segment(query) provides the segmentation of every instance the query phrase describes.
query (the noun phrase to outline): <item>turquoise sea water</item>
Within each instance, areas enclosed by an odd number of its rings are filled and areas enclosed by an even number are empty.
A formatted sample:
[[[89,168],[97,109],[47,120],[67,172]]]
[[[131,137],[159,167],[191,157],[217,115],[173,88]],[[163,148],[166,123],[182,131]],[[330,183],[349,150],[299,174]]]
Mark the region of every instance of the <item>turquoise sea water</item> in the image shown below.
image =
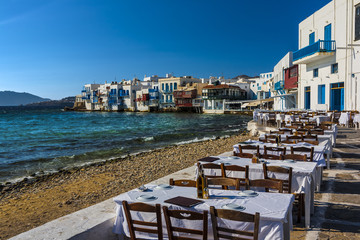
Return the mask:
[[[129,154],[171,145],[204,140],[215,137],[235,134],[245,129],[250,117],[238,115],[213,115],[182,113],[135,113],[115,112],[111,113],[105,112],[65,112],[60,109],[9,107],[2,107],[0,111],[0,182],[14,181],[38,172],[51,172],[68,167],[79,166],[84,164],[123,156]]]

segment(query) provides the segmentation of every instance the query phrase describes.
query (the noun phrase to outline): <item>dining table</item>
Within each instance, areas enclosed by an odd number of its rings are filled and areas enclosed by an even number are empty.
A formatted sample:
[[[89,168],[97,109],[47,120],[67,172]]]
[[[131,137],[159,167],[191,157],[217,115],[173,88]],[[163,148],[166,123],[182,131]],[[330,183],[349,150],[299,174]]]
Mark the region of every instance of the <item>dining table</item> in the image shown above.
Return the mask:
[[[263,163],[267,164],[267,166],[278,166],[287,168],[292,166],[292,187],[291,185],[292,192],[305,194],[305,225],[308,229],[310,226],[310,216],[314,211],[314,195],[316,186],[321,178],[320,174],[322,173],[319,167],[317,169],[317,164],[313,162],[309,162],[285,160],[286,161],[278,160],[259,159],[262,163],[252,163],[252,159],[248,158],[242,158],[235,156],[226,157],[222,156],[217,156],[218,159],[211,162],[215,164],[235,165],[244,167],[249,165],[249,179],[264,179],[263,167]],[[222,174],[220,169],[211,169],[205,168],[203,170],[205,175],[218,176]],[[227,171],[227,177],[244,178],[244,173],[236,171]],[[273,177],[279,179],[285,179],[289,176],[279,173],[270,173],[268,177]]]
[[[197,200],[196,195],[197,189],[193,187],[166,186],[146,184],[147,191],[141,191],[134,189],[128,192],[118,195],[114,199],[116,206],[116,217],[113,229],[114,233],[119,234],[120,239],[130,235],[128,226],[122,203],[124,200],[130,203],[139,202],[143,202],[154,205],[159,204],[166,206],[170,209],[180,209],[201,212],[205,210],[209,211],[210,205],[216,208],[231,209],[235,211],[242,211],[251,214],[260,213],[259,239],[290,239],[290,232],[292,229],[292,205],[295,197],[291,194],[286,194],[262,192],[255,192],[255,194],[249,195],[244,194],[244,192],[235,190],[209,189],[209,199],[197,199],[203,201],[196,205],[191,207],[186,207],[171,203],[164,202],[175,197],[181,196]],[[244,222],[232,221],[221,219],[228,228],[240,230],[249,230],[249,224]],[[156,220],[153,214],[136,212],[131,215],[134,220],[149,221],[155,222]],[[179,227],[197,229],[201,229],[202,223],[198,221],[185,221],[179,220],[177,223]],[[146,233],[139,233],[137,237],[145,239],[157,239],[156,236]],[[208,220],[208,239],[213,239],[212,224],[209,215]],[[164,239],[168,239],[165,221],[162,220]]]

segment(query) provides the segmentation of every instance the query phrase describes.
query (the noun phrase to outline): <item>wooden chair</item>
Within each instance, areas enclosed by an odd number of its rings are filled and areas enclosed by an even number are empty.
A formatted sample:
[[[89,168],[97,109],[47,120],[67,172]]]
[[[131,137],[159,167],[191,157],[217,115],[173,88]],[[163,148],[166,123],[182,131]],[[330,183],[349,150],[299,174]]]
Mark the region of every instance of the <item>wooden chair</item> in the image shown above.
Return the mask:
[[[304,142],[314,145],[319,145],[319,141],[318,141],[305,140],[301,141],[298,142]]]
[[[286,147],[272,147],[264,146],[264,155],[268,155],[269,154],[268,151],[275,152],[278,154],[276,155],[285,155],[286,153]],[[273,155],[275,155],[274,153]]]
[[[281,143],[290,144],[296,144],[297,141],[295,140],[284,140],[282,141],[281,142]]]
[[[307,155],[305,154],[306,155],[294,154],[286,154],[288,155],[283,155],[283,160],[292,160],[303,161],[307,161]]]
[[[261,159],[277,160],[282,160],[282,156],[284,155],[274,155],[266,154],[268,155],[262,154],[260,154],[257,156]]]
[[[282,181],[283,185],[283,191],[287,193],[292,193],[291,189],[292,179],[292,167],[288,168],[277,166],[268,166],[265,164],[263,164],[263,167],[264,179],[269,179],[278,181]],[[288,175],[287,178],[288,179],[278,179],[269,177],[269,172],[284,174]]]
[[[303,137],[301,136],[289,135],[291,136],[287,135],[286,138],[286,140],[292,140],[299,141],[303,140]]]
[[[293,130],[294,129],[286,128],[279,128],[279,131],[284,132],[284,134],[291,135]]]
[[[198,161],[198,167],[199,171],[201,169],[204,175],[204,177],[213,178],[222,178],[223,176],[221,174],[221,166],[218,164],[212,163],[208,163],[200,164]],[[207,169],[210,170],[215,170],[216,173],[219,173],[219,175],[210,175],[205,173]]]
[[[255,180],[248,180],[247,183],[247,189],[249,189],[252,187],[260,188],[258,187],[265,188],[266,193],[267,192],[269,192],[269,189],[277,190],[279,193],[283,193],[283,183],[280,181],[268,179],[257,179]]]
[[[307,160],[312,162],[313,161],[314,153],[314,147],[309,148],[307,147],[291,147],[291,154],[296,154],[296,152],[309,153],[308,155],[307,153]]]
[[[249,166],[247,165],[244,167],[236,165],[226,165],[222,164],[222,175],[226,178],[228,178],[239,179],[240,183],[239,181],[240,186],[246,186],[246,179],[250,178],[249,177]],[[244,173],[244,178],[238,177],[230,177],[228,173],[225,171],[242,172]]]
[[[247,153],[235,153],[234,151],[234,156],[236,156],[242,158],[252,158],[254,154],[255,155],[257,154]]]
[[[303,135],[303,140],[318,141],[318,135]]]
[[[257,211],[254,215],[238,211],[221,209],[216,209],[212,206],[210,206],[210,212],[213,229],[214,240],[225,239],[251,239],[258,240],[260,215]],[[249,223],[253,223],[254,227],[252,232],[248,231],[243,231],[234,229],[230,229],[225,227],[220,227],[218,224],[218,218],[223,219],[234,221],[244,222]],[[236,234],[236,237],[230,234]]]
[[[174,180],[172,177],[169,181],[169,185],[173,186],[190,187],[196,187],[196,181],[192,180],[184,179]]]
[[[297,206],[298,210],[297,212],[298,222],[301,222],[301,218],[304,207],[304,197],[302,193],[293,193],[291,188],[292,184],[292,168],[286,168],[278,166],[268,166],[265,164],[263,164],[264,179],[269,179],[273,180],[280,181],[283,183],[283,191],[286,193],[293,194],[295,197],[296,202],[297,200]],[[269,176],[269,172],[284,174],[288,175],[287,179],[282,179],[270,178]]]
[[[258,154],[259,152],[259,145],[253,146],[255,145],[239,145],[239,149],[240,153],[244,153],[244,150],[249,150],[253,152],[250,153],[254,154]],[[246,152],[249,153],[248,151]]]
[[[306,125],[303,127],[310,127],[314,128],[318,125],[314,122],[309,122],[304,124]]]
[[[271,135],[276,134],[284,134],[285,132],[284,131],[276,130],[270,130],[270,133]]]
[[[296,130],[299,134],[304,135],[305,135],[309,133],[309,129],[303,128],[299,128]]]
[[[129,229],[130,235],[131,240],[135,240],[138,239],[135,232],[141,232],[146,233],[155,234],[159,237],[157,238],[161,240],[163,239],[162,227],[161,214],[161,209],[160,204],[156,204],[155,206],[139,202],[129,204],[127,201],[123,201],[122,203],[124,210]],[[150,213],[155,213],[156,215],[156,222],[150,222],[135,220],[132,219],[131,215],[131,211],[143,212]],[[146,228],[142,227],[146,225]],[[137,225],[139,226],[134,226]]]
[[[228,190],[228,186],[236,188],[234,189],[236,190],[240,190],[240,181],[239,179],[229,178],[207,178],[206,176],[205,181],[205,187],[208,188],[215,188],[216,190],[216,187],[211,187],[214,186],[222,186],[222,189]]]
[[[309,132],[309,134],[314,135],[324,135],[324,129],[311,129]]]
[[[304,123],[300,122],[293,122],[292,121],[291,126],[295,126],[299,128],[299,127],[303,127],[304,125]]]
[[[208,211],[203,211],[203,213],[185,210],[170,210],[165,206],[163,206],[164,217],[166,222],[167,229],[169,240],[196,239],[200,238],[192,238],[187,234],[197,235],[198,237],[201,236],[203,240],[207,240],[208,230]],[[195,221],[202,220],[203,226],[202,230],[179,227],[173,226],[171,219],[172,218],[185,221]],[[179,233],[180,236],[176,236],[178,235],[173,233],[175,232]],[[181,235],[186,235],[182,237]]]

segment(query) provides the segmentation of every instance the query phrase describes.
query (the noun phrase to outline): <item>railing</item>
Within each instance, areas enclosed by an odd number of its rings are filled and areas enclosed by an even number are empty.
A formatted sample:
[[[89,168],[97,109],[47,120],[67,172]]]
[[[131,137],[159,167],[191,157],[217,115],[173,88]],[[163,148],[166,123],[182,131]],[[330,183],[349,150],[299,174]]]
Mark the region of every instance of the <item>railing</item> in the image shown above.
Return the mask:
[[[276,90],[280,90],[284,88],[284,81],[279,81],[274,84],[274,89]]]
[[[298,50],[293,53],[293,61],[295,61],[318,52],[335,52],[336,50],[336,42],[333,40],[319,40],[316,42],[308,46]]]

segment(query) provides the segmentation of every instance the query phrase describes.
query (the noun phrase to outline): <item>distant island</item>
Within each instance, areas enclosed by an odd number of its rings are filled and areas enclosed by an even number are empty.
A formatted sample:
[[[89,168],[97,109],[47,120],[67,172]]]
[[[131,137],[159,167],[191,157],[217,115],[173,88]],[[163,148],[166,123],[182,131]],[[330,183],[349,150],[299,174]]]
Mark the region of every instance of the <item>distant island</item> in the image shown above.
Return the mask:
[[[21,92],[7,91],[0,91],[0,106],[26,106],[35,107],[39,106],[54,107],[59,107],[63,108],[66,107],[72,107],[75,101],[75,97],[67,97],[60,100],[52,100],[47,98],[43,98],[29,93],[24,92],[20,93]]]

